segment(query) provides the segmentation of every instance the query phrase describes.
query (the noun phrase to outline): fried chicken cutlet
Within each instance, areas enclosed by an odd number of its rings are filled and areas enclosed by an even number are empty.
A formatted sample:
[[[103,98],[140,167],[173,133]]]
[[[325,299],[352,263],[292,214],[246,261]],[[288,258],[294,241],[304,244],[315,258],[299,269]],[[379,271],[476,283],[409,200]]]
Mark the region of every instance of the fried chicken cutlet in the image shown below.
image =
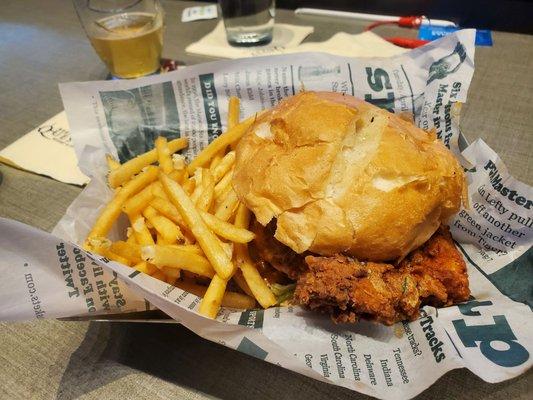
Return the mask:
[[[293,302],[330,315],[335,322],[355,322],[360,319],[373,320],[389,325],[402,320],[414,320],[419,316],[419,307],[426,304],[438,307],[447,306],[467,300],[470,294],[465,263],[455,246],[448,228],[443,226],[422,246],[411,253],[397,265],[384,263],[362,262],[343,255],[328,257],[296,254],[272,237],[272,226],[266,229],[256,223],[253,227],[256,234],[255,246],[259,255],[273,266],[297,281]]]

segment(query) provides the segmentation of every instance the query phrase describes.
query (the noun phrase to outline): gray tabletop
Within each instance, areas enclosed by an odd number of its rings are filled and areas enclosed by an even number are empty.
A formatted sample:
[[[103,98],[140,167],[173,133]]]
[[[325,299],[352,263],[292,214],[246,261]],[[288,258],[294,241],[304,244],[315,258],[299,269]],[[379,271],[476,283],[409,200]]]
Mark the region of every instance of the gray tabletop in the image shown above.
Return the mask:
[[[347,390],[320,383],[201,339],[179,325],[156,324],[43,321],[36,323],[0,323],[0,399],[101,399],[116,398],[165,399],[169,398],[190,399],[218,398],[229,399],[342,399],[367,397]],[[2,0],[0,11],[0,149],[63,109],[57,86],[58,82],[104,79],[108,73],[91,48],[80,26],[70,1]],[[476,49],[476,72],[462,116],[462,128],[469,141],[481,137],[500,154],[513,176],[532,185],[531,158],[533,150],[533,36],[494,32],[494,47]],[[81,189],[40,176],[0,165],[4,178],[0,188],[0,216],[14,219],[50,231]],[[491,399],[528,398],[533,390],[533,375],[531,371],[515,379],[498,384],[486,384],[465,369],[448,373],[418,398],[473,399],[482,398]],[[164,56],[190,64],[211,60],[185,53],[186,45],[200,38],[216,26],[215,20],[184,24],[179,22],[182,9],[194,2],[167,2]],[[315,31],[307,40],[314,41],[325,40],[337,31],[360,32],[365,24],[344,20],[332,20],[316,17],[295,17],[292,11],[278,10],[277,21],[315,26]],[[384,28],[377,33],[411,35],[415,33],[394,28]]]

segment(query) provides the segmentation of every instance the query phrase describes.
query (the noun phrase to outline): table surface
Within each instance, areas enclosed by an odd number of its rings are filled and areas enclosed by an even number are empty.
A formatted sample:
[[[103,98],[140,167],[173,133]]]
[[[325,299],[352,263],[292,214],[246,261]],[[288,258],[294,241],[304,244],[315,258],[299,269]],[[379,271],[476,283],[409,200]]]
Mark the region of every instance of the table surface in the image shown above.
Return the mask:
[[[1,399],[99,399],[116,398],[165,399],[169,398],[190,399],[220,398],[227,399],[360,399],[368,397],[315,381],[204,340],[179,325],[155,324],[41,321],[37,322],[0,324],[0,393]],[[82,30],[70,1],[2,0],[0,17],[0,149],[63,109],[57,86],[57,82],[99,80],[105,78],[108,73],[93,51]],[[499,154],[515,177],[532,185],[531,162],[533,148],[533,36],[494,32],[494,48],[476,48],[476,71],[462,116],[462,129],[469,141],[481,137]],[[2,165],[0,169],[4,177],[0,189],[0,216],[14,219],[50,231],[82,189]],[[532,370],[513,380],[497,384],[486,384],[464,368],[450,372],[417,398],[474,399],[528,398],[533,391]],[[181,10],[195,2],[164,2],[166,21],[164,56],[192,64],[211,60],[185,53],[186,45],[197,40],[214,28],[216,20],[180,23]],[[362,31],[364,23],[315,17],[295,16],[292,11],[277,10],[277,21],[316,27],[307,41],[322,41],[339,31],[354,33]],[[413,35],[411,31],[401,31],[397,28],[383,28],[377,33]]]

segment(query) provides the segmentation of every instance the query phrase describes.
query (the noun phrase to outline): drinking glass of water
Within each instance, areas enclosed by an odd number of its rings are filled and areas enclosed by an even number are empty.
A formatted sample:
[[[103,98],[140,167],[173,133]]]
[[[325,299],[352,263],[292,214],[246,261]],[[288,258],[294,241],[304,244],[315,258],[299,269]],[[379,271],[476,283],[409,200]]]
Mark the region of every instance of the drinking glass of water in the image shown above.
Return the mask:
[[[134,78],[151,74],[159,71],[163,40],[163,11],[158,0],[73,0],[78,16],[95,51],[106,65],[114,77],[121,78]]]
[[[219,0],[219,3],[223,18],[228,42],[232,45],[237,46],[251,46],[268,44],[272,41],[275,13],[275,0]]]

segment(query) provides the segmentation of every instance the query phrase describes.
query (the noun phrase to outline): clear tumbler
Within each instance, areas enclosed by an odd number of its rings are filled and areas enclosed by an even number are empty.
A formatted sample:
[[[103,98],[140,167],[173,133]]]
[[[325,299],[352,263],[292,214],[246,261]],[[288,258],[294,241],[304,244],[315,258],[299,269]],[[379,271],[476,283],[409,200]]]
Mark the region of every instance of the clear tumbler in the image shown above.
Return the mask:
[[[272,41],[275,13],[275,0],[219,0],[219,3],[223,18],[228,42],[232,45],[237,46],[252,46],[268,44]]]

